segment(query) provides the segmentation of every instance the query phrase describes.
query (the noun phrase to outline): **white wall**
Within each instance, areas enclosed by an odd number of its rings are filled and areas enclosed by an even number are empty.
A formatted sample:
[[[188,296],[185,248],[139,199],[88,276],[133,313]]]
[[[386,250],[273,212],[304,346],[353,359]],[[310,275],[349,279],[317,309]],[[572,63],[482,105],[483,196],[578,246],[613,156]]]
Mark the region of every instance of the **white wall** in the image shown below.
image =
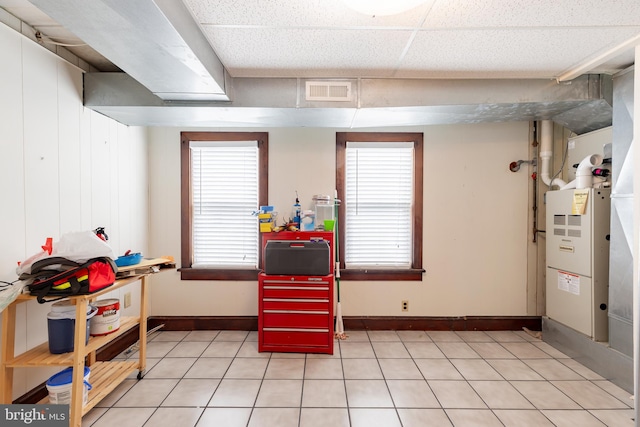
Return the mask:
[[[11,29],[0,24],[0,162],[0,184],[2,200],[0,211],[0,280],[11,281],[17,279],[15,271],[16,263],[39,251],[46,238],[53,237],[55,242],[64,232],[94,229],[104,225],[110,238],[109,242],[116,253],[123,253],[128,249],[147,252],[148,192],[146,130],[142,128],[130,128],[82,107],[82,72],[45,49]],[[51,306],[31,301],[17,306],[16,352],[21,352],[47,341],[47,315]],[[13,397],[18,397],[44,381],[61,368],[35,369],[17,369],[15,373]],[[118,297],[131,290],[134,304],[122,314],[131,315],[138,312],[136,308],[138,283],[114,292],[107,297]]]
[[[424,131],[424,236],[423,263],[426,273],[422,282],[360,282],[342,281],[342,308],[344,316],[402,316],[527,315],[527,291],[527,238],[531,225],[527,223],[529,174],[526,168],[517,173],[509,172],[509,162],[528,159],[528,122],[437,126],[384,129],[376,131]],[[269,201],[281,214],[289,215],[298,189],[303,209],[310,208],[313,194],[332,194],[335,187],[335,132],[342,129],[295,128],[291,129],[255,129],[269,132]],[[173,255],[180,266],[180,131],[192,129],[154,128],[149,131],[150,210],[151,250],[155,255]],[[257,282],[197,281],[181,281],[177,270],[152,277],[151,315],[225,316],[257,314]],[[401,300],[409,300],[409,313],[401,312]],[[240,129],[209,129],[216,132]]]

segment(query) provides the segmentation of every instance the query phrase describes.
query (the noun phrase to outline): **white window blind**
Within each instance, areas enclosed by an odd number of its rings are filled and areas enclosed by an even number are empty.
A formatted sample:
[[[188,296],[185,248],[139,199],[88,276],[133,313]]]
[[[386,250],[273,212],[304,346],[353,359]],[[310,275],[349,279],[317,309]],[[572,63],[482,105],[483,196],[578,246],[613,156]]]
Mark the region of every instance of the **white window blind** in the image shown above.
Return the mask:
[[[412,260],[412,219],[414,155],[413,142],[402,143],[392,142],[387,143],[347,142],[346,149],[345,193],[346,222],[345,227],[345,268],[411,268]]]
[[[259,157],[257,141],[227,142],[199,142],[190,142],[192,181],[192,221],[193,267],[228,268],[258,268],[258,221],[251,213],[259,208]]]

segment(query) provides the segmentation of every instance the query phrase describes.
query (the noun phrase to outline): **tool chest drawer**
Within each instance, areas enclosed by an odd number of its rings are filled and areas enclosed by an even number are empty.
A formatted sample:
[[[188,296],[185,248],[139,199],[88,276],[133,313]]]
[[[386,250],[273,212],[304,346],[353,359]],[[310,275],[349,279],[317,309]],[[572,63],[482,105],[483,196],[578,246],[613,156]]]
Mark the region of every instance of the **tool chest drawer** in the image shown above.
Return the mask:
[[[269,275],[261,273],[258,280],[259,290],[259,308],[258,319],[259,351],[322,353],[333,354],[333,275],[321,276],[299,276]]]
[[[313,311],[297,310],[267,310],[265,309],[263,313],[264,317],[263,323],[263,327],[267,328],[272,327],[301,328],[327,328],[327,322],[328,310],[317,310]]]
[[[271,276],[263,281],[263,290],[265,298],[310,298],[314,299],[321,298],[329,298],[329,293],[333,291],[330,278],[324,277],[292,276],[288,281],[284,278],[272,278],[275,276]]]
[[[321,353],[326,353],[333,354],[332,348],[333,340],[333,336],[330,336],[328,330],[311,330],[288,328],[266,328],[263,332],[263,342],[262,344],[266,351]],[[331,352],[327,351],[331,346]]]
[[[263,306],[261,311],[268,310],[323,310],[328,311],[329,299],[298,299],[276,298],[263,298],[262,301]]]

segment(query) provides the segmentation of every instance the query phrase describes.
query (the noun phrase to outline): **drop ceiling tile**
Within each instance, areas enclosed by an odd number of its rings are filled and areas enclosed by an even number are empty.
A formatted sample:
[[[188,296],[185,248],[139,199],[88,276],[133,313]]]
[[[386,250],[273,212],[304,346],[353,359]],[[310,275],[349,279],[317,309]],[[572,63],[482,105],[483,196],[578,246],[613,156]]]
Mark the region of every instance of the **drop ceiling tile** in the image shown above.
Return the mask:
[[[348,28],[388,26],[397,27],[414,27],[420,25],[425,14],[431,7],[435,0],[427,0],[424,4],[404,13],[391,16],[380,16],[374,17],[361,14],[349,8],[340,0],[245,0],[241,2],[234,0],[221,0],[213,2],[198,0],[185,0],[185,4],[190,8],[197,21],[203,24],[210,24],[230,26],[302,27],[344,27]]]
[[[466,0],[437,0],[424,24],[424,28],[439,28],[443,27],[454,28],[513,27],[550,27],[609,26],[636,25],[640,24],[640,3],[636,0],[624,0],[603,2],[599,0],[582,0],[578,2],[571,2],[552,0],[475,0],[471,2]]]
[[[390,77],[411,35],[411,31],[368,31],[315,29],[311,30],[289,29],[250,29],[204,27],[206,33],[220,59],[233,77]]]
[[[438,78],[484,77],[503,78],[552,78],[598,53],[610,49],[638,32],[638,28],[612,29],[544,29],[494,30],[459,30],[454,33],[447,31],[419,31],[394,76],[408,78],[427,77]]]

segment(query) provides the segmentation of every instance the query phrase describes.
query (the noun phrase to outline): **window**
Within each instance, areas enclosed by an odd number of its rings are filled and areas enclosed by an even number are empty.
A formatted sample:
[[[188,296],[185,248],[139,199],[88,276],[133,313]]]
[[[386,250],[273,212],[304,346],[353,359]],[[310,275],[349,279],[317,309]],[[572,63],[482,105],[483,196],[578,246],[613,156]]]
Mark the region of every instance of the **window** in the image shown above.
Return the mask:
[[[261,205],[267,205],[268,134],[262,133],[207,132],[182,132],[181,137],[182,244],[181,253],[182,257],[181,276],[183,280],[256,280],[260,258],[258,225],[257,218],[251,214]]]
[[[349,280],[422,280],[422,191],[423,137],[421,133],[336,133],[336,180],[339,197],[342,201],[339,211],[339,226],[341,278]]]

